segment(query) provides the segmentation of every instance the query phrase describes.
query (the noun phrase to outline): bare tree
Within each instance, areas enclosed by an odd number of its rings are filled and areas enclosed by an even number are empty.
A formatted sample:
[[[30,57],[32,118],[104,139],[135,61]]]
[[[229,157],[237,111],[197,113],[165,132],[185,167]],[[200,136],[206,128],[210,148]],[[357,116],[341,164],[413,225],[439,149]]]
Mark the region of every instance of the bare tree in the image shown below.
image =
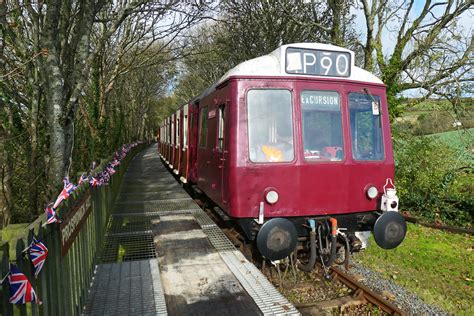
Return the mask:
[[[364,46],[364,67],[371,71],[377,70],[388,87],[388,96],[390,101],[392,114],[397,115],[400,110],[396,97],[401,92],[411,89],[422,89],[427,97],[443,86],[453,82],[464,81],[473,81],[472,68],[473,34],[462,34],[463,30],[457,24],[461,15],[465,14],[474,7],[471,0],[451,0],[440,2],[425,1],[424,6],[420,9],[415,9],[415,0],[404,1],[400,3],[388,0],[376,1],[360,0],[366,20],[367,37]],[[384,51],[382,38],[386,32],[391,32],[397,35],[392,51],[388,53]]]
[[[104,54],[104,49],[118,38],[125,39],[116,47],[121,47],[122,51],[117,52],[116,66],[120,64],[120,55],[129,48],[138,46],[136,39],[131,43],[125,43],[136,35],[146,45],[157,39],[163,38],[176,30],[178,23],[173,23],[172,17],[166,35],[158,29],[157,24],[166,23],[165,19],[169,17],[169,12],[177,12],[183,16],[190,16],[194,18],[203,12],[199,6],[170,1],[163,4],[143,0],[108,2],[103,0],[87,1],[75,1],[51,0],[46,3],[40,2],[36,4],[19,1],[12,5],[19,14],[18,22],[26,24],[21,28],[10,28],[8,40],[17,49],[16,54],[34,55],[42,51],[42,55],[35,60],[38,66],[40,83],[35,86],[42,86],[47,108],[49,133],[49,180],[57,184],[66,173],[69,169],[74,137],[74,124],[79,98],[83,95],[88,81],[91,68],[98,54]],[[119,72],[119,67],[112,67],[111,81],[102,83],[101,101],[103,109],[107,94],[113,86],[113,81]],[[30,41],[23,41],[26,37]]]
[[[112,144],[124,139],[112,135],[119,135],[109,127],[120,129],[134,139],[147,133],[148,120],[142,121],[137,132],[127,131],[136,128],[134,124],[120,126],[117,122],[126,115],[125,110],[118,115],[115,107],[125,107],[124,103],[108,101],[120,79],[119,91],[125,93],[126,78],[133,71],[143,71],[149,67],[166,63],[175,59],[169,52],[173,50],[172,43],[184,29],[206,17],[209,7],[197,3],[172,1],[162,3],[148,0],[116,1],[97,0],[89,1],[65,0],[52,0],[36,2],[13,0],[8,2],[0,1],[1,36],[0,51],[1,58],[0,113],[2,192],[0,202],[3,210],[17,216],[14,220],[28,221],[53,194],[52,189],[59,185],[63,176],[73,172],[72,163],[78,168],[85,165],[84,158],[109,154]],[[77,148],[86,148],[91,139],[112,139],[97,151],[86,150],[80,153]],[[154,95],[151,88],[145,92]],[[9,214],[3,217],[8,222]],[[73,154],[80,154],[73,160]],[[121,100],[120,95],[113,100]],[[160,84],[167,86],[161,79]]]

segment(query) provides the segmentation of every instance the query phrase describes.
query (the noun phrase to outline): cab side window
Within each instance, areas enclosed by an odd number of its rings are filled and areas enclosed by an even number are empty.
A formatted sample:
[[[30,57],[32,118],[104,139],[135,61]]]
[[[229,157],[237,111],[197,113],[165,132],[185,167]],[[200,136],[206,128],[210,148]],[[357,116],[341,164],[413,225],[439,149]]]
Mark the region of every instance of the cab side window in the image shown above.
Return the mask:
[[[381,119],[381,115],[373,113],[374,102],[376,107],[380,107],[380,97],[367,94],[357,93],[349,93],[349,100],[350,123],[351,131],[352,153],[354,160],[382,160],[385,158],[384,153]]]

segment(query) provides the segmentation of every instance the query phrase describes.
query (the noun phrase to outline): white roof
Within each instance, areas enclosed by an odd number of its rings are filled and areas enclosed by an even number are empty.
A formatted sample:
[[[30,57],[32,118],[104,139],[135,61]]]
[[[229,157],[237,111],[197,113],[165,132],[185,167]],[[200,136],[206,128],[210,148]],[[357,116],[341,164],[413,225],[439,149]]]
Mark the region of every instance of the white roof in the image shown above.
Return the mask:
[[[219,80],[209,87],[196,99],[200,99],[214,91],[217,86],[232,76],[268,76],[275,77],[279,76],[286,77],[296,76],[300,77],[317,78],[327,78],[327,76],[307,75],[299,73],[297,74],[290,74],[286,72],[285,66],[285,56],[287,47],[320,50],[324,50],[346,52],[351,55],[351,69],[349,77],[331,77],[337,80],[349,80],[370,83],[384,84],[380,79],[371,73],[359,67],[355,66],[354,61],[354,52],[344,48],[328,44],[314,43],[295,43],[281,46],[269,54],[246,61],[239,64],[223,75]]]

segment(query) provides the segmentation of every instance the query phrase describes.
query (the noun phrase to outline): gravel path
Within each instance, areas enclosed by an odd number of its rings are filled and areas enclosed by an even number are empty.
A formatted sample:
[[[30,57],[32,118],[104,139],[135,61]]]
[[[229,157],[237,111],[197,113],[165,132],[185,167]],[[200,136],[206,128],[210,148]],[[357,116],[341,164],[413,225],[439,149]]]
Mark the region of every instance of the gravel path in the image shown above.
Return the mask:
[[[450,315],[436,306],[427,304],[420,298],[417,295],[410,292],[406,289],[392,282],[392,281],[381,278],[377,273],[363,266],[359,263],[355,261],[351,261],[351,269],[347,271],[357,277],[363,276],[361,282],[375,291],[379,293],[388,293],[393,294],[394,297],[393,302],[400,308],[405,311],[410,315]]]

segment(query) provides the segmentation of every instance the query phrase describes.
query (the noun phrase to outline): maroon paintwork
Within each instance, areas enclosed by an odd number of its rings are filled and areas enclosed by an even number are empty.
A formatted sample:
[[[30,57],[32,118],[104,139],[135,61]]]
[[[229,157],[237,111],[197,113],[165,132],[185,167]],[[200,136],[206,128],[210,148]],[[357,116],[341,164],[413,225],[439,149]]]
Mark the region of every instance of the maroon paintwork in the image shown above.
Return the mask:
[[[241,77],[233,76],[218,86],[215,91],[189,105],[189,146],[186,157],[181,160],[180,174],[190,183],[195,183],[203,192],[232,217],[241,218],[258,218],[260,202],[265,202],[265,217],[287,217],[314,216],[330,214],[343,214],[378,210],[378,199],[369,200],[365,190],[370,186],[375,186],[381,193],[386,179],[394,177],[394,164],[390,129],[385,88],[384,84],[364,83],[355,81],[320,78],[296,77]],[[293,104],[295,159],[287,163],[252,163],[249,158],[247,126],[247,113],[246,96],[248,91],[254,88],[271,88],[288,89],[292,92]],[[341,161],[325,161],[309,162],[304,160],[303,154],[300,91],[312,89],[336,91],[340,93],[343,122],[344,152],[346,157]],[[357,161],[352,158],[352,151],[348,110],[348,92],[361,92],[363,88],[368,88],[371,94],[380,97],[385,158],[383,161]],[[206,148],[199,148],[199,110],[208,107],[208,131]],[[217,150],[217,142],[219,106],[224,106],[225,125],[224,134],[224,151]],[[274,205],[266,204],[264,196],[268,189],[277,190],[280,200]],[[168,160],[172,162],[177,152],[173,152]]]

